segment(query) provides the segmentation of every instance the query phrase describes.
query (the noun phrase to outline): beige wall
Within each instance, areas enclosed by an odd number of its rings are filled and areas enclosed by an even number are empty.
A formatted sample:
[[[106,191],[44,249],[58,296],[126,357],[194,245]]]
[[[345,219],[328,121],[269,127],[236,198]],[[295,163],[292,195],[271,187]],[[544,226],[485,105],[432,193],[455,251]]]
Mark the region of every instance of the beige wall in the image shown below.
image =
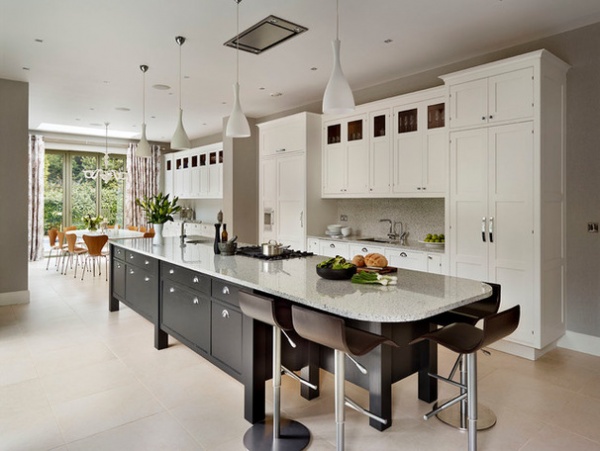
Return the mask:
[[[27,254],[28,218],[27,214],[28,206],[28,83],[0,79],[0,238],[0,298],[0,305],[28,302],[28,269]]]

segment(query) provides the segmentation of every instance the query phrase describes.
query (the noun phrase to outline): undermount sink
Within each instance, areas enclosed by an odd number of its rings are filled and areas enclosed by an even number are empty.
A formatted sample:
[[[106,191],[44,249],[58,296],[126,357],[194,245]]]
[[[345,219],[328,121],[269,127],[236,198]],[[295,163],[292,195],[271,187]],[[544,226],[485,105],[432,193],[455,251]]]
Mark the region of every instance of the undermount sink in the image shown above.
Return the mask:
[[[399,240],[395,240],[387,238],[361,238],[360,241],[373,242],[380,243],[395,244],[399,244],[400,242]]]
[[[185,242],[191,244],[207,243],[212,241],[212,239],[207,237],[195,236],[194,237],[190,237],[190,239],[186,239]]]

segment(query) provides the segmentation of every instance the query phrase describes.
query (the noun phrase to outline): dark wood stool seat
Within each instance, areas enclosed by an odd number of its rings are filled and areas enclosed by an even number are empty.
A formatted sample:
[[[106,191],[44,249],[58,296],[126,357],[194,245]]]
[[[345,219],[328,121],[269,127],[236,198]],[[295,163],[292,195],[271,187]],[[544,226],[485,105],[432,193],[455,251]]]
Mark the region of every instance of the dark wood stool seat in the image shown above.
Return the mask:
[[[290,376],[301,383],[314,389],[318,388],[281,365],[281,332],[285,335],[293,348],[297,346],[287,332],[293,331],[291,305],[288,301],[240,291],[238,297],[241,310],[245,315],[269,325],[273,327],[273,350],[272,355],[273,391],[273,420],[271,424],[266,421],[254,424],[245,434],[243,441],[245,448],[251,451],[256,450],[270,450],[293,451],[305,449],[309,444],[311,435],[309,430],[299,422],[292,420],[282,420],[280,413],[281,399],[280,395],[281,379],[282,372]]]
[[[466,356],[466,386],[457,383],[441,376],[430,374],[431,376],[454,385],[458,385],[461,389],[461,394],[425,415],[426,419],[466,398],[467,413],[468,449],[472,451],[477,450],[477,423],[478,419],[477,404],[477,351],[488,345],[497,341],[509,335],[518,327],[520,316],[520,306],[518,305],[507,310],[484,317],[482,330],[467,323],[454,323],[425,334],[409,343],[414,344],[424,340],[431,340],[453,351]]]
[[[500,306],[501,296],[501,285],[493,283],[484,282],[492,287],[492,294],[488,297],[484,299],[443,313],[435,316],[430,319],[432,323],[444,326],[454,323],[461,322],[474,325],[480,320],[485,317],[498,312]]]
[[[360,356],[366,354],[381,344],[385,344],[398,347],[396,343],[384,336],[347,326],[343,319],[329,314],[294,305],[292,305],[292,318],[295,331],[302,337],[313,342],[333,349],[335,362],[334,366],[335,388],[336,443],[338,451],[342,451],[344,447],[344,425],[345,419],[344,406],[346,405],[386,425],[387,420],[379,417],[358,405],[344,395],[345,365],[344,357],[348,357],[359,369],[363,374],[367,374],[367,369],[350,355]]]

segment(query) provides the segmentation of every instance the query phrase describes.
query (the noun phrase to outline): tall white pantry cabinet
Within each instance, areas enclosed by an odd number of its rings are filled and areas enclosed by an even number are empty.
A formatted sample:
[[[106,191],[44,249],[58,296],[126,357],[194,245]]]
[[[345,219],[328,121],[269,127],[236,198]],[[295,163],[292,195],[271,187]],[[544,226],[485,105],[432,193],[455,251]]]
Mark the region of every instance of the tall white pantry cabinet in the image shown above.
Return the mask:
[[[545,50],[534,52],[442,76],[446,86],[448,99],[447,118],[450,146],[447,215],[448,236],[446,250],[449,254],[450,275],[498,283],[502,286],[501,310],[517,304],[521,305],[521,319],[519,327],[507,340],[498,344],[499,348],[534,360],[551,347],[565,332],[565,227],[566,223],[565,164],[566,73],[569,66]]]
[[[263,243],[273,239],[295,250],[306,250],[307,234],[322,235],[326,229],[326,225],[335,222],[336,207],[331,201],[321,198],[321,116],[313,113],[300,113],[279,119],[259,124],[259,242]]]

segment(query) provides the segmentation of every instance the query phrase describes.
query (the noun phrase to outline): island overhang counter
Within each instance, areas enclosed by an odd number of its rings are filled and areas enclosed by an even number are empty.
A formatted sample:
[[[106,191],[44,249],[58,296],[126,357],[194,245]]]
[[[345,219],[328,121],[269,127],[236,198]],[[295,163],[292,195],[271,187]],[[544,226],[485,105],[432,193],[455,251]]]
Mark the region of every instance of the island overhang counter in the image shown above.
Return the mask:
[[[245,418],[252,423],[265,419],[264,384],[270,377],[270,332],[264,324],[242,315],[235,294],[240,290],[271,296],[343,317],[350,325],[387,336],[399,344],[399,348],[379,347],[359,360],[370,370],[366,376],[348,366],[347,379],[370,391],[370,410],[388,420],[387,426],[371,420],[371,425],[381,430],[391,426],[391,384],[409,375],[419,371],[419,398],[430,403],[437,398],[437,383],[426,375],[437,370],[437,348],[425,341],[416,346],[408,346],[409,341],[432,327],[428,319],[442,312],[488,297],[492,292],[489,285],[476,281],[410,270],[398,270],[398,284],[385,286],[354,284],[347,280],[341,281],[320,279],[314,267],[325,258],[314,256],[284,260],[268,261],[242,256],[214,255],[212,243],[185,244],[178,238],[165,238],[161,246],[153,245],[151,239],[124,240],[111,243],[111,267],[109,311],[117,311],[121,301],[152,322],[155,328],[155,347],[160,350],[168,346],[168,334],[173,336],[244,384],[245,388]],[[290,366],[312,381],[318,382],[318,368],[333,371],[332,351],[301,340],[297,350],[284,345],[282,359]],[[301,394],[309,400],[319,394],[303,386]]]

